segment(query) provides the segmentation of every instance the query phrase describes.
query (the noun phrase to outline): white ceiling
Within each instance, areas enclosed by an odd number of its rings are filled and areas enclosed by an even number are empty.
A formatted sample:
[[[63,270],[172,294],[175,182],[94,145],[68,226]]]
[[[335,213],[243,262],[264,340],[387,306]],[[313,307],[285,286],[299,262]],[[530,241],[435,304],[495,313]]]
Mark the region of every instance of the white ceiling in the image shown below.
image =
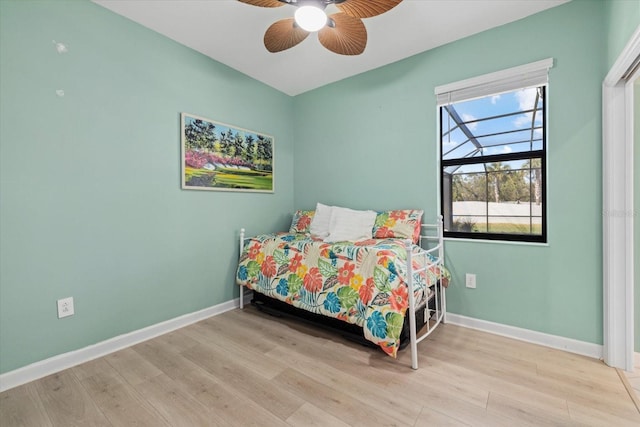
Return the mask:
[[[367,29],[368,41],[365,52],[357,56],[346,56],[334,54],[320,45],[315,34],[291,49],[277,53],[268,53],[263,44],[264,31],[276,20],[293,16],[294,7],[287,5],[276,8],[255,7],[233,0],[92,0],[97,4],[153,30],[289,95],[296,95],[316,88],[405,58],[488,29],[511,22],[564,3],[570,0],[405,0],[389,12],[363,20]]]

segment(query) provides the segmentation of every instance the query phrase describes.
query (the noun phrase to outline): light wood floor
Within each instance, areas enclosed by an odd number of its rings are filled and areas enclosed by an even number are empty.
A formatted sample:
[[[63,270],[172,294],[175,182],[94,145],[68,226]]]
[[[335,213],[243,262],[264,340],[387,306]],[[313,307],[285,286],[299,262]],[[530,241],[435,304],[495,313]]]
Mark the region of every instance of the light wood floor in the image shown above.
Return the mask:
[[[634,358],[634,372],[624,372],[627,377],[629,384],[636,396],[636,402],[640,402],[640,353],[635,353]]]
[[[615,370],[597,360],[446,324],[419,345],[421,369],[417,371],[410,370],[410,354],[404,350],[396,361],[377,350],[346,341],[339,337],[297,322],[269,317],[251,307],[226,313],[171,333],[0,394],[0,426],[165,425],[180,426],[218,425],[229,426],[413,426],[468,425],[493,426],[588,425],[613,426],[640,425],[640,417]]]

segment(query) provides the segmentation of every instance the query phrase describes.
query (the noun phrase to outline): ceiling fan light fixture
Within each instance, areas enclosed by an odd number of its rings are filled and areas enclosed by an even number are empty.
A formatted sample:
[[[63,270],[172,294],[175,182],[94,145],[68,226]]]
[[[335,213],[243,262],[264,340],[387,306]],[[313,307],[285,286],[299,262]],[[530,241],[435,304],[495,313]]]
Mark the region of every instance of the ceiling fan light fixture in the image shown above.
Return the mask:
[[[295,13],[295,21],[299,27],[309,32],[315,32],[323,28],[327,23],[327,14],[320,8],[315,6],[307,5],[298,8]]]
[[[260,7],[275,8],[286,4],[297,8],[295,16],[276,21],[266,31],[264,37],[264,45],[269,52],[276,53],[290,48],[302,42],[310,33],[317,32],[318,42],[331,52],[343,55],[358,55],[364,52],[367,42],[367,31],[362,19],[377,16],[392,9],[404,0],[237,0],[240,2]],[[337,8],[340,12],[332,13],[328,17],[324,10],[327,7]]]

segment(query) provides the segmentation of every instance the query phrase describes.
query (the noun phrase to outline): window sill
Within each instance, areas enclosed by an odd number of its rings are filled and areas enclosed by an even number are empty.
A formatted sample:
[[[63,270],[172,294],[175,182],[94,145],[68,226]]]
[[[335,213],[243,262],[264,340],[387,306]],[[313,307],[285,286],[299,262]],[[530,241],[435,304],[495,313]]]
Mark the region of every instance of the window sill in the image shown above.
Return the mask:
[[[445,237],[443,240],[446,242],[462,242],[466,243],[469,242],[473,243],[494,244],[514,245],[521,246],[547,247],[551,246],[548,242],[544,243],[537,242],[515,241],[504,240],[482,239],[457,238],[455,237]]]

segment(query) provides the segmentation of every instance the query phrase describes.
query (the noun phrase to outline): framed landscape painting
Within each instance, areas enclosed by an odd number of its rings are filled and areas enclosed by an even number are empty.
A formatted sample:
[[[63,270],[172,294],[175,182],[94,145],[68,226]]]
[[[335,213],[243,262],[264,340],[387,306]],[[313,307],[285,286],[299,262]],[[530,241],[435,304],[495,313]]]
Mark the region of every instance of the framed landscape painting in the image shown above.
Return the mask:
[[[274,138],[258,132],[240,128],[185,113],[181,113],[182,173],[182,189],[260,192],[274,193]]]

